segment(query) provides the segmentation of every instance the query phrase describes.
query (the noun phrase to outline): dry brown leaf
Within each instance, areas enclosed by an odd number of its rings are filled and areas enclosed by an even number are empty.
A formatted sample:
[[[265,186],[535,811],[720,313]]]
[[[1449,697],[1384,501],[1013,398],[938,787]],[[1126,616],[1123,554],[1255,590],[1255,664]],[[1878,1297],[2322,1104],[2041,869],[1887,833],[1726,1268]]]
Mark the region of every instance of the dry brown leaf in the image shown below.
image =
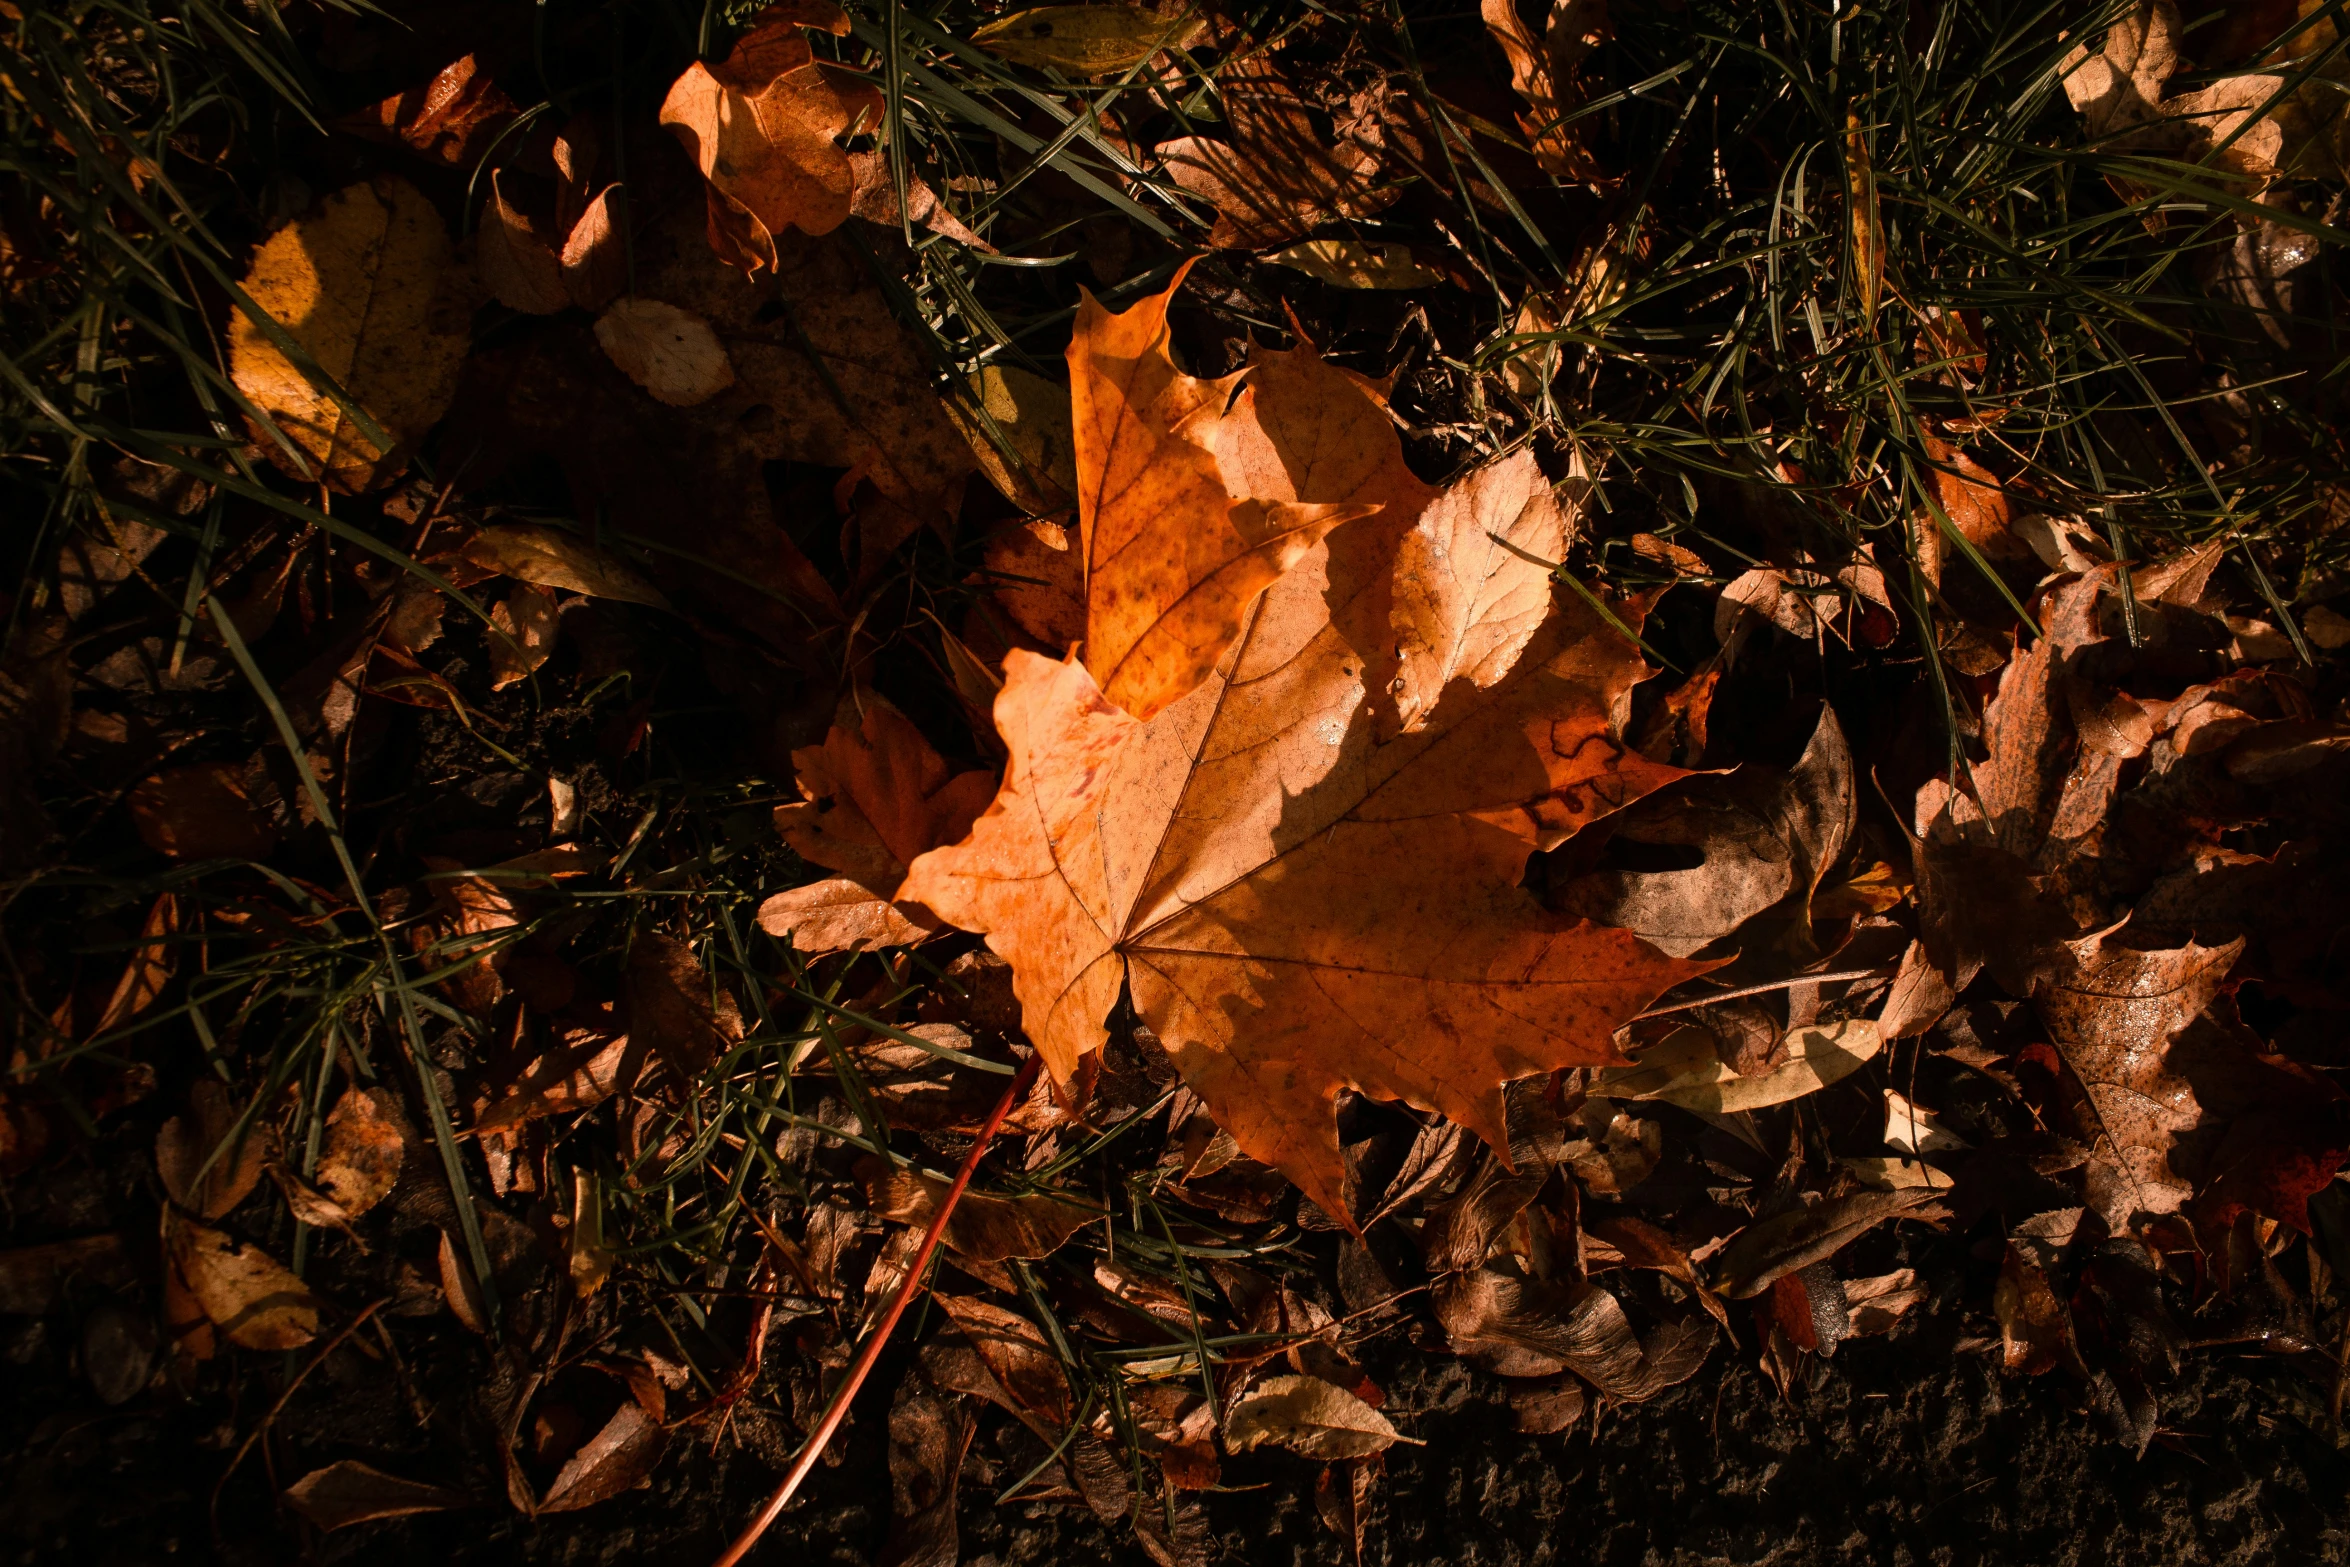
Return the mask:
[[[177,859],[261,859],[275,846],[278,834],[250,797],[242,765],[205,763],[165,770],[137,786],[124,798],[135,828],[148,847]]]
[[[409,452],[449,405],[470,339],[471,283],[455,263],[444,223],[432,204],[405,180],[381,176],[329,195],[318,214],[286,226],[261,245],[243,282],[248,294],[377,427],[381,441],[308,376],[240,310],[230,319],[231,371],[238,387],[297,449],[290,454],[267,429],[255,428],[263,452],[287,471],[354,494],[387,482],[405,465]]]
[[[395,1095],[385,1087],[348,1088],[329,1116],[314,1183],[351,1219],[362,1216],[392,1192],[404,1161],[409,1132]]]
[[[903,1380],[890,1410],[888,1464],[891,1486],[891,1526],[876,1567],[955,1567],[960,1558],[956,1513],[956,1492],[964,1454],[976,1427],[968,1401],[936,1391],[917,1373]]]
[[[1070,395],[1067,386],[1016,367],[988,365],[966,382],[984,420],[951,403],[946,406],[968,439],[980,469],[1007,499],[1034,515],[1065,512],[1073,504],[1077,486]],[[996,436],[1010,449],[1009,455],[998,445]]]
[[[240,1112],[220,1083],[208,1077],[197,1081],[190,1090],[188,1113],[168,1120],[158,1131],[155,1147],[156,1170],[174,1204],[204,1219],[220,1218],[239,1205],[258,1183],[268,1158],[270,1139],[261,1127],[240,1124]]]
[[[1230,490],[1215,452],[1192,431],[1244,413],[1222,415],[1230,383],[1201,381],[1177,371],[1170,355],[1166,312],[1183,280],[1180,272],[1171,287],[1114,315],[1085,293],[1069,351],[1081,542],[1087,590],[1086,665],[1110,701],[1144,720],[1197,687],[1229,646],[1254,600],[1338,524],[1368,514],[1370,506],[1303,503]]]
[[[934,927],[921,924],[856,880],[838,876],[775,894],[763,901],[756,916],[761,928],[804,954],[875,951],[887,947],[911,945],[934,933]]]
[[[236,1343],[250,1349],[281,1350],[296,1348],[313,1340],[319,1325],[319,1305],[304,1283],[267,1253],[214,1228],[167,1213],[163,1232],[170,1256],[204,1314]]]
[[[1761,1293],[1779,1278],[1825,1260],[1879,1223],[1908,1214],[1921,1219],[1941,1215],[1942,1209],[1920,1212],[1935,1194],[1929,1189],[1914,1188],[1889,1191],[1861,1191],[1765,1219],[1744,1229],[1717,1259],[1715,1288],[1732,1299],[1745,1299]]]
[[[540,1513],[576,1511],[617,1496],[649,1475],[666,1449],[669,1433],[656,1417],[633,1400],[623,1403],[602,1428],[563,1465],[535,1510]]]
[[[340,120],[339,127],[372,140],[406,148],[449,168],[469,168],[478,162],[496,137],[510,125],[520,111],[470,52],[438,72],[432,79]]]
[[[724,348],[704,319],[655,299],[633,298],[618,300],[599,317],[595,328],[597,340],[616,366],[658,400],[681,408],[707,402],[734,382],[736,374]]]
[[[0,1313],[40,1317],[58,1308],[66,1298],[66,1289],[76,1284],[106,1289],[129,1289],[137,1278],[127,1251],[118,1235],[106,1233],[64,1241],[0,1250]]]
[[[1658,992],[1705,967],[1666,958],[1629,935],[1546,914],[1520,886],[1527,856],[1680,774],[1631,753],[1610,725],[1621,695],[1645,670],[1633,648],[1579,599],[1560,606],[1507,672],[1484,688],[1459,680],[1418,729],[1382,740],[1379,698],[1393,683],[1385,589],[1393,579],[1393,541],[1368,524],[1359,550],[1334,543],[1265,597],[1230,657],[1199,689],[1146,724],[1111,705],[1084,665],[1011,653],[995,716],[1012,758],[1002,793],[963,843],[917,860],[899,895],[988,940],[1012,965],[1028,1034],[1064,1083],[1107,1038],[1102,1021],[1123,990],[1238,1147],[1289,1176],[1331,1215],[1349,1214],[1331,1104],[1342,1086],[1435,1109],[1506,1147],[1502,1083],[1540,1070],[1621,1060],[1608,1036]]]
[[[478,1278],[447,1230],[440,1233],[437,1254],[437,1269],[444,1300],[461,1325],[478,1336],[489,1337],[491,1332],[489,1315]]]
[[[1270,52],[1251,50],[1236,55],[1217,72],[1228,140],[1186,136],[1158,144],[1155,152],[1174,184],[1213,205],[1219,214],[1207,241],[1212,247],[1262,249],[1287,245],[1332,218],[1365,218],[1395,201],[1398,191],[1373,183],[1379,155],[1366,141],[1343,133],[1333,138],[1317,130],[1313,109]]]
[[[2177,1212],[2191,1193],[2187,1179],[2172,1168],[2170,1154],[2176,1138],[2201,1122],[2203,1112],[2193,1086],[2168,1060],[2171,1044],[2214,999],[2244,946],[2242,939],[2211,948],[2192,943],[2170,950],[2143,951],[2112,944],[2102,932],[2063,945],[2066,956],[2057,973],[2040,984],[2034,999],[2051,1041],[2082,1084],[2094,1108],[2099,1133],[2089,1165],[2088,1196],[2116,1233],[2126,1232],[2140,1215]]]
[[[1064,1370],[1041,1331],[1018,1314],[978,1298],[935,1293],[932,1297],[961,1333],[978,1362],[986,1380],[965,1385],[957,1378],[956,1390],[978,1394],[1008,1410],[1050,1443],[1059,1441],[1075,1415],[1075,1404]]]
[[[527,583],[666,610],[671,607],[665,596],[638,572],[604,550],[561,529],[532,524],[507,524],[483,530],[463,546],[463,557],[474,564]]]
[[[492,607],[487,644],[493,689],[501,689],[527,679],[539,669],[552,654],[559,624],[558,606],[552,592],[527,584],[519,584]]]
[[[1054,69],[1071,76],[1093,77],[1126,72],[1161,49],[1185,47],[1208,25],[1195,9],[1178,5],[1162,11],[1140,5],[1111,3],[1044,6],[1024,9],[986,24],[972,34],[972,42],[1013,63]]]
[[[766,8],[721,64],[694,63],[672,85],[660,112],[709,182],[709,237],[713,250],[751,277],[776,267],[782,237],[792,230],[815,237],[830,233],[854,214],[887,225],[900,221],[900,203],[885,151],[850,152],[843,143],[854,134],[887,135],[882,91],[854,73],[816,59],[804,29],[814,27],[840,36],[849,32],[848,16],[828,0],[797,0]],[[918,178],[907,177],[903,216],[961,242],[979,243]]]
[[[1520,18],[1517,0],[1481,0],[1480,11],[1488,30],[1509,62],[1513,88],[1528,106],[1517,119],[1539,164],[1549,173],[1597,187],[1607,183],[1576,126],[1564,122],[1587,95],[1580,79],[1582,65],[1596,49],[1613,35],[1606,0],[1554,0],[1540,41]]]
[[[743,1036],[743,1024],[734,1000],[723,985],[714,985],[690,944],[647,931],[638,935],[630,947],[625,977],[625,997],[632,1039],[656,1053],[684,1079],[694,1079]]]
[[[1262,257],[1265,261],[1295,270],[1336,287],[1363,290],[1409,290],[1442,283],[1445,275],[1416,261],[1409,245],[1346,238],[1326,238],[1300,241]]]
[[[1636,1066],[1611,1068],[1593,1084],[1592,1092],[1612,1099],[1664,1101],[1698,1113],[1724,1115],[1764,1108],[1796,1099],[1847,1078],[1879,1053],[1883,1041],[1877,1025],[1866,1020],[1850,1020],[1832,1025],[1791,1030],[1785,1040],[1786,1058],[1766,1071],[1744,1076],[1721,1060],[1712,1036],[1701,1029],[1682,1029],[1642,1052]]]
[[[995,795],[995,775],[986,771],[953,772],[912,722],[893,705],[871,693],[858,693],[845,702],[823,746],[797,749],[792,756],[804,802],[775,809],[778,833],[806,860],[847,876],[881,897],[894,896],[911,860],[932,848],[958,840]]]
[[[286,1504],[323,1533],[357,1524],[423,1513],[451,1510],[470,1506],[473,1500],[466,1492],[394,1476],[357,1461],[343,1460],[306,1474],[283,1493]]]
[[[134,950],[93,1030],[93,1036],[105,1035],[138,1017],[157,1000],[172,974],[175,947],[170,938],[178,928],[178,895],[167,892],[158,897],[143,922],[140,934],[142,945]]]
[[[957,1202],[942,1241],[952,1251],[978,1262],[1000,1262],[1012,1258],[1039,1259],[1050,1255],[1078,1231],[1101,1218],[1100,1210],[1041,1193],[1005,1199],[969,1191]],[[859,1160],[854,1171],[866,1189],[873,1212],[887,1220],[925,1231],[946,1191],[948,1183],[867,1155]]]
[[[1334,1460],[1364,1457],[1384,1450],[1399,1441],[1407,1441],[1379,1411],[1354,1394],[1318,1377],[1285,1374],[1264,1380],[1233,1403],[1226,1416],[1224,1439],[1228,1450],[1241,1453],[1270,1441],[1312,1458]]]
[[[505,199],[498,169],[491,171],[491,197],[484,209],[475,249],[475,262],[484,289],[501,304],[528,314],[550,314],[567,307],[571,301],[564,284],[561,263],[553,246],[537,230],[529,217]]]
[[[627,281],[627,248],[622,226],[621,186],[613,185],[600,192],[586,208],[572,228],[558,257],[564,290],[573,306],[599,312],[625,289]]]
[[[1794,768],[1786,772],[1752,763],[1731,774],[1691,777],[1639,803],[1612,824],[1614,838],[1645,845],[1670,845],[1702,852],[1702,862],[1690,868],[1658,871],[1594,871],[1554,891],[1554,906],[1568,913],[1634,931],[1662,951],[1685,957],[1733,933],[1749,920],[1796,894],[1809,897],[1826,871],[1841,859],[1855,819],[1857,796],[1849,747],[1831,708],[1823,706],[1811,740]]]

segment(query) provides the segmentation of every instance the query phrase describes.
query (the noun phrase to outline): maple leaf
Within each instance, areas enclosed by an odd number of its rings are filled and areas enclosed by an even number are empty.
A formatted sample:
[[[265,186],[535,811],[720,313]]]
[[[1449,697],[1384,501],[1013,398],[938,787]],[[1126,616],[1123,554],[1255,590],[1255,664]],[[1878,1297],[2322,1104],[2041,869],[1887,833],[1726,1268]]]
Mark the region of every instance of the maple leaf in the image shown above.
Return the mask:
[[[898,895],[986,938],[1011,965],[1027,1033],[1063,1081],[1108,1037],[1103,1022],[1123,991],[1241,1150],[1282,1170],[1329,1213],[1350,1214],[1332,1104],[1343,1086],[1436,1109],[1505,1147],[1503,1083],[1562,1065],[1619,1062],[1610,1035],[1654,995],[1710,966],[1667,958],[1630,934],[1547,913],[1520,884],[1528,855],[1682,774],[1635,754],[1617,737],[1615,716],[1645,667],[1622,636],[1579,599],[1473,670],[1456,669],[1415,728],[1396,722],[1394,625],[1414,625],[1436,645],[1471,641],[1486,617],[1516,618],[1518,582],[1541,582],[1545,567],[1511,554],[1482,592],[1444,594],[1442,612],[1423,614],[1421,585],[1395,576],[1396,537],[1369,525],[1336,536],[1265,595],[1227,657],[1198,689],[1145,722],[1110,701],[1085,663],[1011,653],[995,719],[1011,758],[1002,792],[963,842],[916,859]],[[1473,493],[1512,498],[1520,489],[1486,482]],[[1380,472],[1379,454],[1353,453],[1358,470]],[[1487,515],[1493,530],[1510,524],[1506,505]],[[1342,482],[1303,465],[1307,484]]]
[[[1234,398],[1236,376],[1206,381],[1178,371],[1168,350],[1167,310],[1189,264],[1166,290],[1113,315],[1086,292],[1068,354],[1087,610],[1086,663],[1111,701],[1146,720],[1199,685],[1233,639],[1251,602],[1337,525],[1371,513],[1375,505],[1320,503],[1252,488],[1249,462],[1221,463],[1218,448],[1244,443],[1255,420],[1254,401]]]
[[[900,221],[900,202],[887,157],[878,151],[850,152],[840,143],[861,130],[885,132],[883,92],[855,74],[816,59],[807,37],[809,27],[845,36],[850,20],[832,0],[794,0],[766,8],[720,65],[690,65],[671,87],[660,110],[660,121],[674,130],[708,181],[709,240],[717,253],[752,276],[777,267],[776,239],[792,228],[812,237],[830,233],[853,215],[890,224]],[[903,216],[966,244],[980,244],[919,179],[909,176],[904,189]]]

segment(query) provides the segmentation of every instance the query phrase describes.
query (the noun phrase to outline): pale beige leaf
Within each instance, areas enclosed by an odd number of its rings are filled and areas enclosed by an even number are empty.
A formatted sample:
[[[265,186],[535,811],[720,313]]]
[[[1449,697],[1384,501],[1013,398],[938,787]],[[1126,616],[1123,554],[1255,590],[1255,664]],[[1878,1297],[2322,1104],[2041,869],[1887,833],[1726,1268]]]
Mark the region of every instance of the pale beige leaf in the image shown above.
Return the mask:
[[[1765,1073],[1743,1077],[1720,1060],[1711,1035],[1700,1029],[1682,1029],[1643,1052],[1636,1066],[1609,1069],[1593,1084],[1593,1094],[1614,1099],[1659,1100],[1701,1113],[1727,1114],[1764,1108],[1799,1098],[1847,1078],[1879,1053],[1883,1042],[1874,1022],[1852,1020],[1832,1025],[1793,1030],[1788,1036],[1786,1059]]]
[[[673,406],[692,406],[705,402],[735,382],[735,372],[725,350],[706,321],[672,305],[653,299],[634,298],[617,301],[597,319],[595,337],[613,363],[655,398]]]
[[[1409,1439],[1401,1436],[1383,1414],[1355,1394],[1317,1377],[1285,1374],[1267,1379],[1235,1401],[1227,1414],[1224,1435],[1227,1448],[1237,1454],[1271,1442],[1315,1459],[1334,1460],[1367,1456]]]
[[[864,952],[914,944],[934,933],[855,880],[843,877],[829,879],[772,895],[761,904],[756,917],[763,930],[788,942],[794,950],[813,955],[835,952]]]

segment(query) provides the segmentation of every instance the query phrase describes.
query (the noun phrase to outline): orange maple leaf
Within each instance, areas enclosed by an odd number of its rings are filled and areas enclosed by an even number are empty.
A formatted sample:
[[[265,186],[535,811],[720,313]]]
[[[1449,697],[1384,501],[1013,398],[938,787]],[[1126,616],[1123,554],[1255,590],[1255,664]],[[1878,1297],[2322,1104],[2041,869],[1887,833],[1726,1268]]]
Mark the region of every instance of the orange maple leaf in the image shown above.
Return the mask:
[[[965,841],[918,858],[898,896],[986,939],[1011,965],[1028,1035],[1064,1081],[1107,1037],[1104,1020],[1123,991],[1242,1150],[1279,1168],[1333,1215],[1349,1214],[1332,1106],[1342,1086],[1438,1110],[1506,1148],[1502,1085],[1552,1067],[1620,1061],[1610,1035],[1657,993],[1711,966],[1668,958],[1631,935],[1546,912],[1520,884],[1528,856],[1681,774],[1631,752],[1616,731],[1630,685],[1647,672],[1629,643],[1585,604],[1550,600],[1539,552],[1454,548],[1494,533],[1560,543],[1570,524],[1524,453],[1421,505],[1404,532],[1366,523],[1317,546],[1249,611],[1241,634],[1200,687],[1145,721],[1112,702],[1086,663],[1013,652],[994,713],[1011,759],[1002,790]],[[1295,472],[1310,488],[1345,482],[1306,463]],[[1528,616],[1528,589],[1548,613]]]
[[[1168,351],[1167,309],[1184,276],[1181,271],[1167,290],[1114,315],[1086,293],[1068,353],[1087,616],[1085,663],[1111,702],[1146,720],[1199,685],[1237,634],[1251,602],[1338,525],[1376,511],[1377,503],[1339,504],[1233,486],[1249,470],[1220,463],[1217,446],[1241,443],[1257,423],[1253,411],[1234,403],[1239,376],[1207,380],[1179,372]]]

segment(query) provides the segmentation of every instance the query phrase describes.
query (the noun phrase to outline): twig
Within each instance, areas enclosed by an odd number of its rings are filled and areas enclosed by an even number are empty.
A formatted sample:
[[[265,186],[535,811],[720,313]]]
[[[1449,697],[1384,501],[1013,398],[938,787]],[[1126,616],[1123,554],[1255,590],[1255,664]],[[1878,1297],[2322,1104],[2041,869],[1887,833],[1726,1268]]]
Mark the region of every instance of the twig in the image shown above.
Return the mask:
[[[906,1305],[921,1286],[929,1262],[960,1199],[1001,1124],[1025,1096],[1043,1063],[1040,1052],[1032,1054],[1016,1073],[988,1117],[939,1206],[896,1291],[784,1480],[745,1530],[717,1560],[714,1567],[735,1567],[789,1502],[845,1418],[851,1401],[876,1363]]]

